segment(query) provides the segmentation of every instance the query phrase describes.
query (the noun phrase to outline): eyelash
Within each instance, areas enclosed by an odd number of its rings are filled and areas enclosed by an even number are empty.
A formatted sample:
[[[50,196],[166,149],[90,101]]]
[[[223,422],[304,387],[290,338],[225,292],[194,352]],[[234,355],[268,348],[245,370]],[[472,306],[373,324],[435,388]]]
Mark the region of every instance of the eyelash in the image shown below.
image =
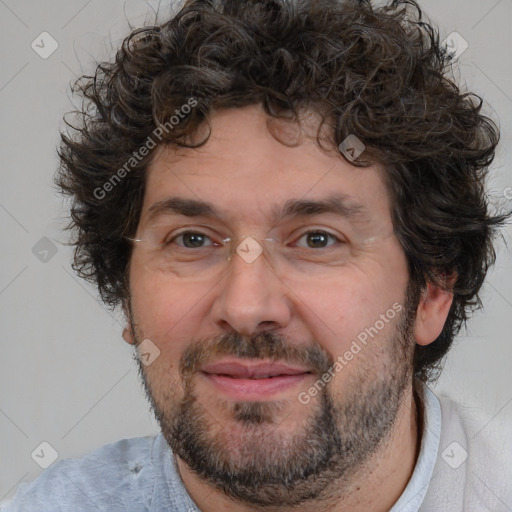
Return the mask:
[[[215,244],[208,235],[199,231],[193,231],[189,230],[178,233],[171,238],[165,241],[163,245],[167,246],[175,242],[179,238],[184,236],[188,234],[199,235],[203,236],[207,238]],[[339,243],[346,243],[333,234],[326,231],[320,230],[311,230],[301,234],[298,239],[299,240],[308,235],[315,234],[320,234],[329,237]],[[192,250],[194,248],[186,247],[180,244],[179,247]],[[332,244],[325,247],[321,247],[321,249],[325,249],[332,246]],[[200,249],[205,247],[200,247],[194,249]],[[304,248],[309,248],[307,247],[301,247]]]

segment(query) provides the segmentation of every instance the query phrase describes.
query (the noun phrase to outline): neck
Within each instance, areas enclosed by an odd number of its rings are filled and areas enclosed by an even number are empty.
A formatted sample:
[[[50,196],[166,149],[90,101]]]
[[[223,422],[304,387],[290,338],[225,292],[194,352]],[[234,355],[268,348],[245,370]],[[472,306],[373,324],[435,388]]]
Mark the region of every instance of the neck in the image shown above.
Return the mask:
[[[377,512],[387,512],[394,505],[404,491],[411,477],[418,458],[421,441],[423,416],[422,409],[422,390],[413,390],[412,385],[410,390],[406,393],[394,426],[389,434],[382,442],[379,449],[374,454],[348,482],[333,482],[323,501],[308,502],[296,507],[265,507],[265,512],[295,512],[314,509],[319,512],[365,512],[369,510]],[[177,463],[184,484],[190,496],[203,512],[259,512],[261,507],[233,500],[217,489],[212,487],[198,477],[179,457]]]

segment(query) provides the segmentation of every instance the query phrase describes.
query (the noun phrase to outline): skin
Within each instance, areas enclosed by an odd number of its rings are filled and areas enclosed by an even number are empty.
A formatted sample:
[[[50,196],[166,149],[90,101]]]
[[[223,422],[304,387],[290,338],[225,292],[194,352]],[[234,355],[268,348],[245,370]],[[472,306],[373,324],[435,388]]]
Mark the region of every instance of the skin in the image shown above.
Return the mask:
[[[226,272],[199,279],[149,265],[147,249],[141,244],[134,246],[130,267],[130,327],[124,331],[124,339],[133,345],[149,338],[161,352],[150,366],[141,367],[148,392],[160,409],[171,411],[185,396],[186,384],[178,363],[192,343],[205,343],[225,334],[237,333],[247,337],[267,331],[283,337],[289,346],[304,348],[313,342],[334,360],[349,350],[353,340],[397,303],[405,306],[408,272],[406,257],[392,229],[389,196],[379,167],[358,168],[351,165],[338,153],[321,151],[315,143],[315,117],[306,118],[301,144],[288,148],[269,133],[266,116],[258,106],[215,112],[210,121],[212,132],[209,140],[200,150],[159,148],[148,170],[147,184],[138,235],[146,233],[152,206],[172,196],[207,201],[216,206],[220,217],[206,218],[174,217],[175,226],[208,227],[210,232],[240,240],[249,233],[259,239],[282,236],[295,243],[304,232],[316,230],[331,233],[349,245],[342,265],[325,266],[312,264],[285,272],[262,256],[250,264],[234,254]],[[268,507],[264,510],[388,511],[404,490],[416,463],[421,436],[411,374],[413,343],[430,344],[440,334],[450,308],[452,295],[429,284],[416,306],[405,358],[396,357],[397,316],[385,324],[376,337],[327,384],[336,407],[342,408],[350,396],[368,389],[372,379],[384,381],[399,368],[408,376],[391,429],[363,464],[326,488],[321,498],[296,506]],[[196,373],[192,377],[194,394],[212,432],[216,432],[228,458],[243,463],[240,452],[252,427],[234,418],[232,397],[221,392],[207,379]],[[272,408],[272,425],[263,424],[257,432],[259,450],[297,434],[319,406],[319,395],[305,405],[296,398],[318,379],[312,374],[274,395],[259,400]],[[281,205],[290,199],[324,199],[335,191],[341,192],[364,207],[364,218],[345,219],[330,213],[273,223],[270,214],[273,205]],[[232,498],[199,476],[178,456],[179,473],[192,498],[203,512],[260,510],[257,506]],[[281,135],[297,134],[288,124],[275,125]]]

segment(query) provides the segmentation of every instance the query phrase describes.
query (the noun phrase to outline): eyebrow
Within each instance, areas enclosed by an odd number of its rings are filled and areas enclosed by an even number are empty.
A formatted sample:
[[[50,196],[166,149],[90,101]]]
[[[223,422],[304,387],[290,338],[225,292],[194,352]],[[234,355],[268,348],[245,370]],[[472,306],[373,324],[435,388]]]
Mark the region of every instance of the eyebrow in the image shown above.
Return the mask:
[[[350,219],[368,217],[368,210],[364,206],[343,194],[336,194],[321,200],[290,199],[281,206],[274,206],[271,213],[272,221],[276,223],[291,217],[309,217],[320,214],[329,213]],[[163,214],[173,214],[191,217],[216,217],[221,219],[222,215],[212,203],[200,200],[177,197],[172,197],[156,203],[148,209],[148,222]]]

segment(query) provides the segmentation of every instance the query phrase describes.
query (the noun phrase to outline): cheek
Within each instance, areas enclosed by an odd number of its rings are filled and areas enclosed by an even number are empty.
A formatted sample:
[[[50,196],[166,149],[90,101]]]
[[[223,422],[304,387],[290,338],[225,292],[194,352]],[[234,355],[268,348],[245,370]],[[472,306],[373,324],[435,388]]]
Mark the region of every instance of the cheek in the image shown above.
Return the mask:
[[[297,302],[298,314],[308,326],[313,337],[335,360],[340,356],[351,362],[350,366],[357,366],[351,361],[371,358],[385,351],[389,339],[396,327],[399,312],[403,307],[403,292],[406,282],[393,285],[387,282],[382,272],[373,273],[366,269],[351,268],[328,283],[323,283],[320,288],[313,290],[309,287],[298,288],[293,291],[300,300]]]
[[[138,335],[150,339],[158,345],[163,355],[174,357],[183,351],[194,335],[194,326],[198,326],[198,318],[201,314],[201,309],[204,299],[205,291],[189,284],[185,285],[179,284],[160,273],[147,271],[137,272],[132,269],[131,276],[131,298],[133,313],[136,319]]]

